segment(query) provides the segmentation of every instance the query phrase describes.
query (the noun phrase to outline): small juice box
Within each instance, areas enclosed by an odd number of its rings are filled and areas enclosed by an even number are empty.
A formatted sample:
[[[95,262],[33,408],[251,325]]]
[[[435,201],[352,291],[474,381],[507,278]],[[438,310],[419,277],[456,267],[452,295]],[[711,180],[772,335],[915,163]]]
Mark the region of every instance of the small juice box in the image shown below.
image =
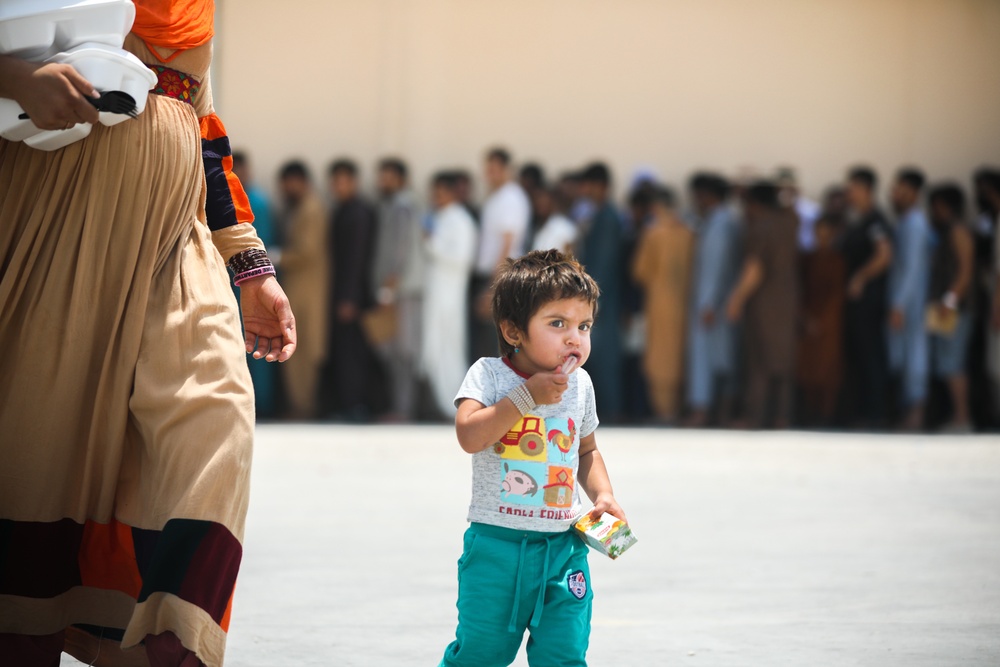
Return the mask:
[[[578,534],[589,546],[615,560],[637,541],[628,524],[605,512],[598,521],[593,521],[589,514],[585,514],[574,526]]]

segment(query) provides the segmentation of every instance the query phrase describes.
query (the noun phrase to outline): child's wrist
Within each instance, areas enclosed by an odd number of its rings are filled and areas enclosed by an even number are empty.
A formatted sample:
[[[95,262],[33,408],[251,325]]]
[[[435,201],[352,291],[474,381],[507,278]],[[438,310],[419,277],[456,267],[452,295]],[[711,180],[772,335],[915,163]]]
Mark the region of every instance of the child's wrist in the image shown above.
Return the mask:
[[[511,401],[520,413],[522,417],[531,412],[537,405],[530,391],[527,387],[525,383],[521,383],[510,391],[507,396]]]

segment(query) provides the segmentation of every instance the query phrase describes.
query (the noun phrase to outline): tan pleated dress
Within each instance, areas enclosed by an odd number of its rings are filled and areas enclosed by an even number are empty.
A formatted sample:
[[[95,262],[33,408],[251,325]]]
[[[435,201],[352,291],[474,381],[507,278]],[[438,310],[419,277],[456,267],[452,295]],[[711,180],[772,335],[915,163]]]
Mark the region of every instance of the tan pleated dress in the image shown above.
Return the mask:
[[[254,232],[249,224],[213,239],[205,220],[206,183],[197,108],[212,104],[207,81],[211,44],[184,53],[169,66],[193,75],[205,84],[194,105],[151,93],[144,114],[112,128],[96,125],[88,138],[51,153],[0,140],[0,633],[42,635],[67,629],[67,649],[85,661],[98,640],[134,647],[147,635],[171,631],[209,667],[222,663],[234,585],[240,561],[247,503],[254,419],[252,391],[235,302],[220,247],[227,256]],[[121,654],[132,658],[98,664],[143,664],[146,652],[138,648]],[[126,46],[147,63],[157,64],[139,41],[131,37]]]

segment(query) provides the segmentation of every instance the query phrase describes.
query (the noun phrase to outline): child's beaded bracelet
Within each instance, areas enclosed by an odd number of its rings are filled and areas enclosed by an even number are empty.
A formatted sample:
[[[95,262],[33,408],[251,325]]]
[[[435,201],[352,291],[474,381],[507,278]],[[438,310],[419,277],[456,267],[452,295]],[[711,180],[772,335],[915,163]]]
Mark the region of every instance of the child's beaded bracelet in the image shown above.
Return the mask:
[[[507,398],[509,398],[521,414],[523,418],[526,415],[537,406],[530,392],[524,383],[522,383],[514,388],[507,394]]]

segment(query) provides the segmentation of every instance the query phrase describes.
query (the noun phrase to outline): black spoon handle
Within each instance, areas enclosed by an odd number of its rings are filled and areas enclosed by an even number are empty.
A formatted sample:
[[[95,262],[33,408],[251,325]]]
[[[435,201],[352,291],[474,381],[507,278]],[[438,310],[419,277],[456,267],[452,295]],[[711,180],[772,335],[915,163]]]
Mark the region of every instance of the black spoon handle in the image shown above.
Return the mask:
[[[99,110],[102,110],[100,104],[100,98],[92,98],[88,96],[85,96],[85,99],[93,106]],[[30,120],[30,116],[26,113],[22,113],[18,115],[18,120]]]

